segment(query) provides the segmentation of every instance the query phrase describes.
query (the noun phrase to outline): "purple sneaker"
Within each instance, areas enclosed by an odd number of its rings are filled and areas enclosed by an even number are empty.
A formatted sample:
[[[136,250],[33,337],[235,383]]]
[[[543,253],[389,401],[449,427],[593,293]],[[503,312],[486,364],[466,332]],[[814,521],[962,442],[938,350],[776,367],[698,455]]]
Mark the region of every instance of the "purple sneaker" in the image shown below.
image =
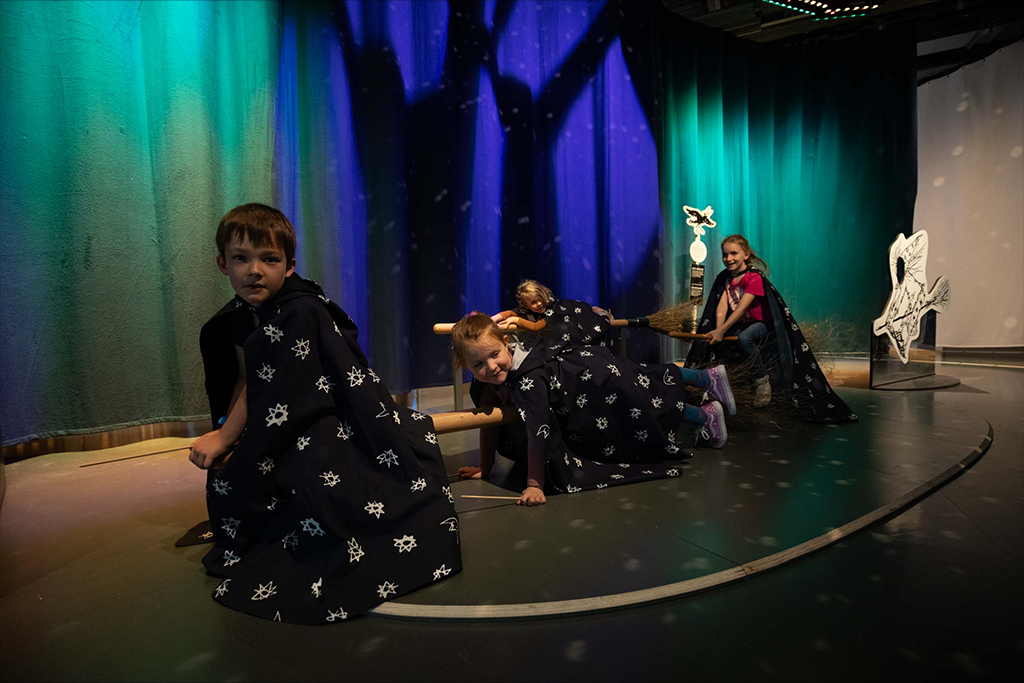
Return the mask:
[[[734,397],[730,387],[725,365],[718,365],[718,366],[707,370],[710,382],[708,390],[712,397],[721,403],[729,415],[736,415],[736,405]]]
[[[707,418],[706,423],[697,431],[698,437],[702,437],[708,441],[713,448],[721,448],[727,443],[727,431],[722,406],[717,400],[706,404],[700,408],[705,414]]]

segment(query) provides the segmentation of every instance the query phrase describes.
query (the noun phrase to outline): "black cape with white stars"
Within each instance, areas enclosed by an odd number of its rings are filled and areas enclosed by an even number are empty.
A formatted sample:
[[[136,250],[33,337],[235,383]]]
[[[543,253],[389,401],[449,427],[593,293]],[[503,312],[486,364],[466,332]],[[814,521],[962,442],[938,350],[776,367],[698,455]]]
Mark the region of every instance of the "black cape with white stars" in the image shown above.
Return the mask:
[[[747,271],[759,274],[762,278],[765,292],[764,311],[769,332],[768,342],[761,352],[768,369],[772,388],[772,401],[782,400],[791,402],[803,419],[813,422],[832,423],[857,421],[858,417],[841,398],[834,393],[817,362],[788,307],[778,291],[760,270],[748,267]],[[730,276],[729,271],[721,271],[714,282],[697,329],[698,333],[708,333],[715,328],[715,311]],[[716,363],[716,348],[705,341],[694,341],[686,360],[686,367],[699,367]]]
[[[681,460],[691,456],[675,443],[683,421],[685,390],[677,368],[674,364],[642,365],[614,356],[605,346],[573,347],[556,344],[536,346],[519,367],[510,373],[505,385],[525,424],[530,478],[541,472],[547,490],[567,493],[680,475]]]
[[[343,620],[461,570],[458,520],[430,416],[397,405],[358,347],[356,325],[343,310],[325,297],[317,284],[292,275],[273,299],[255,310],[259,324],[245,342],[248,423],[226,466],[208,478],[207,499],[215,546],[202,560],[209,574],[225,579],[213,593],[217,601],[248,614],[289,623],[313,624]],[[200,337],[213,419],[225,413],[235,373],[229,331],[251,309],[236,297],[206,324]]]

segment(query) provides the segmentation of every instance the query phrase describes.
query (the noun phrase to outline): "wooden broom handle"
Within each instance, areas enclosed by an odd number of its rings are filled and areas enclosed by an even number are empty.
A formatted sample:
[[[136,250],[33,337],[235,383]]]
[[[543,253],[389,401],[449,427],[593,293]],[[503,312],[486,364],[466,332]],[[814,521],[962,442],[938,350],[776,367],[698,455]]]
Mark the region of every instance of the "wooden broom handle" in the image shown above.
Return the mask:
[[[520,419],[517,411],[513,405],[505,407],[492,407],[476,408],[435,414],[431,415],[434,425],[434,433],[438,435],[509,423]],[[214,461],[211,469],[218,470],[222,469],[232,455],[230,451]]]

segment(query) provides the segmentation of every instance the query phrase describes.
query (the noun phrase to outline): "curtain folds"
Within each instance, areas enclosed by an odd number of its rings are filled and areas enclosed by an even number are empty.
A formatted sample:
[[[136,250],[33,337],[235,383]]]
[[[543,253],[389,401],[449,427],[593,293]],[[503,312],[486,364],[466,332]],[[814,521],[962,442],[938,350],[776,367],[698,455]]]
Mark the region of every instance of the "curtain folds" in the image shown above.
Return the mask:
[[[719,270],[718,243],[725,234],[742,231],[772,267],[773,280],[804,319],[837,315],[865,326],[885,302],[886,248],[897,230],[910,230],[915,192],[913,39],[896,35],[872,42],[872,50],[842,45],[797,51],[753,46],[709,33],[652,3],[594,0],[452,2],[425,0],[414,2],[0,2],[3,68],[0,72],[0,200],[3,206],[0,320],[3,330],[0,429],[5,444],[64,433],[206,413],[197,343],[198,327],[231,293],[214,266],[213,232],[221,215],[234,205],[255,200],[277,205],[293,220],[299,237],[298,273],[316,280],[357,320],[361,342],[376,370],[394,392],[451,382],[446,338],[433,335],[431,325],[476,309],[490,312],[514,306],[513,290],[523,278],[539,279],[560,295],[610,307],[619,316],[648,314],[679,299],[687,287],[690,240],[681,205],[713,205],[719,226],[707,234],[709,280]],[[630,353],[641,361],[658,357],[660,337],[636,335]],[[660,354],[678,356],[681,350],[667,344]]]

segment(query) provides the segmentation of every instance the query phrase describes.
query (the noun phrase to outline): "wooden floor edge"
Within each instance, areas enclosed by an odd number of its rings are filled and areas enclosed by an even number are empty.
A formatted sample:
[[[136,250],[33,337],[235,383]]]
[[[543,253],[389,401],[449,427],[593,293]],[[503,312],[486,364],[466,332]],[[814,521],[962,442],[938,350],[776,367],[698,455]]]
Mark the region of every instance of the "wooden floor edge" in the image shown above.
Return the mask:
[[[686,581],[611,595],[548,602],[489,605],[425,605],[396,602],[385,603],[370,611],[369,615],[410,620],[503,620],[565,616],[635,607],[680,597],[730,584],[785,565],[825,548],[919,501],[977,462],[991,445],[994,433],[991,423],[986,420],[989,432],[969,454],[938,475],[896,499],[836,529],[831,530],[813,539],[758,560],[725,570]]]

